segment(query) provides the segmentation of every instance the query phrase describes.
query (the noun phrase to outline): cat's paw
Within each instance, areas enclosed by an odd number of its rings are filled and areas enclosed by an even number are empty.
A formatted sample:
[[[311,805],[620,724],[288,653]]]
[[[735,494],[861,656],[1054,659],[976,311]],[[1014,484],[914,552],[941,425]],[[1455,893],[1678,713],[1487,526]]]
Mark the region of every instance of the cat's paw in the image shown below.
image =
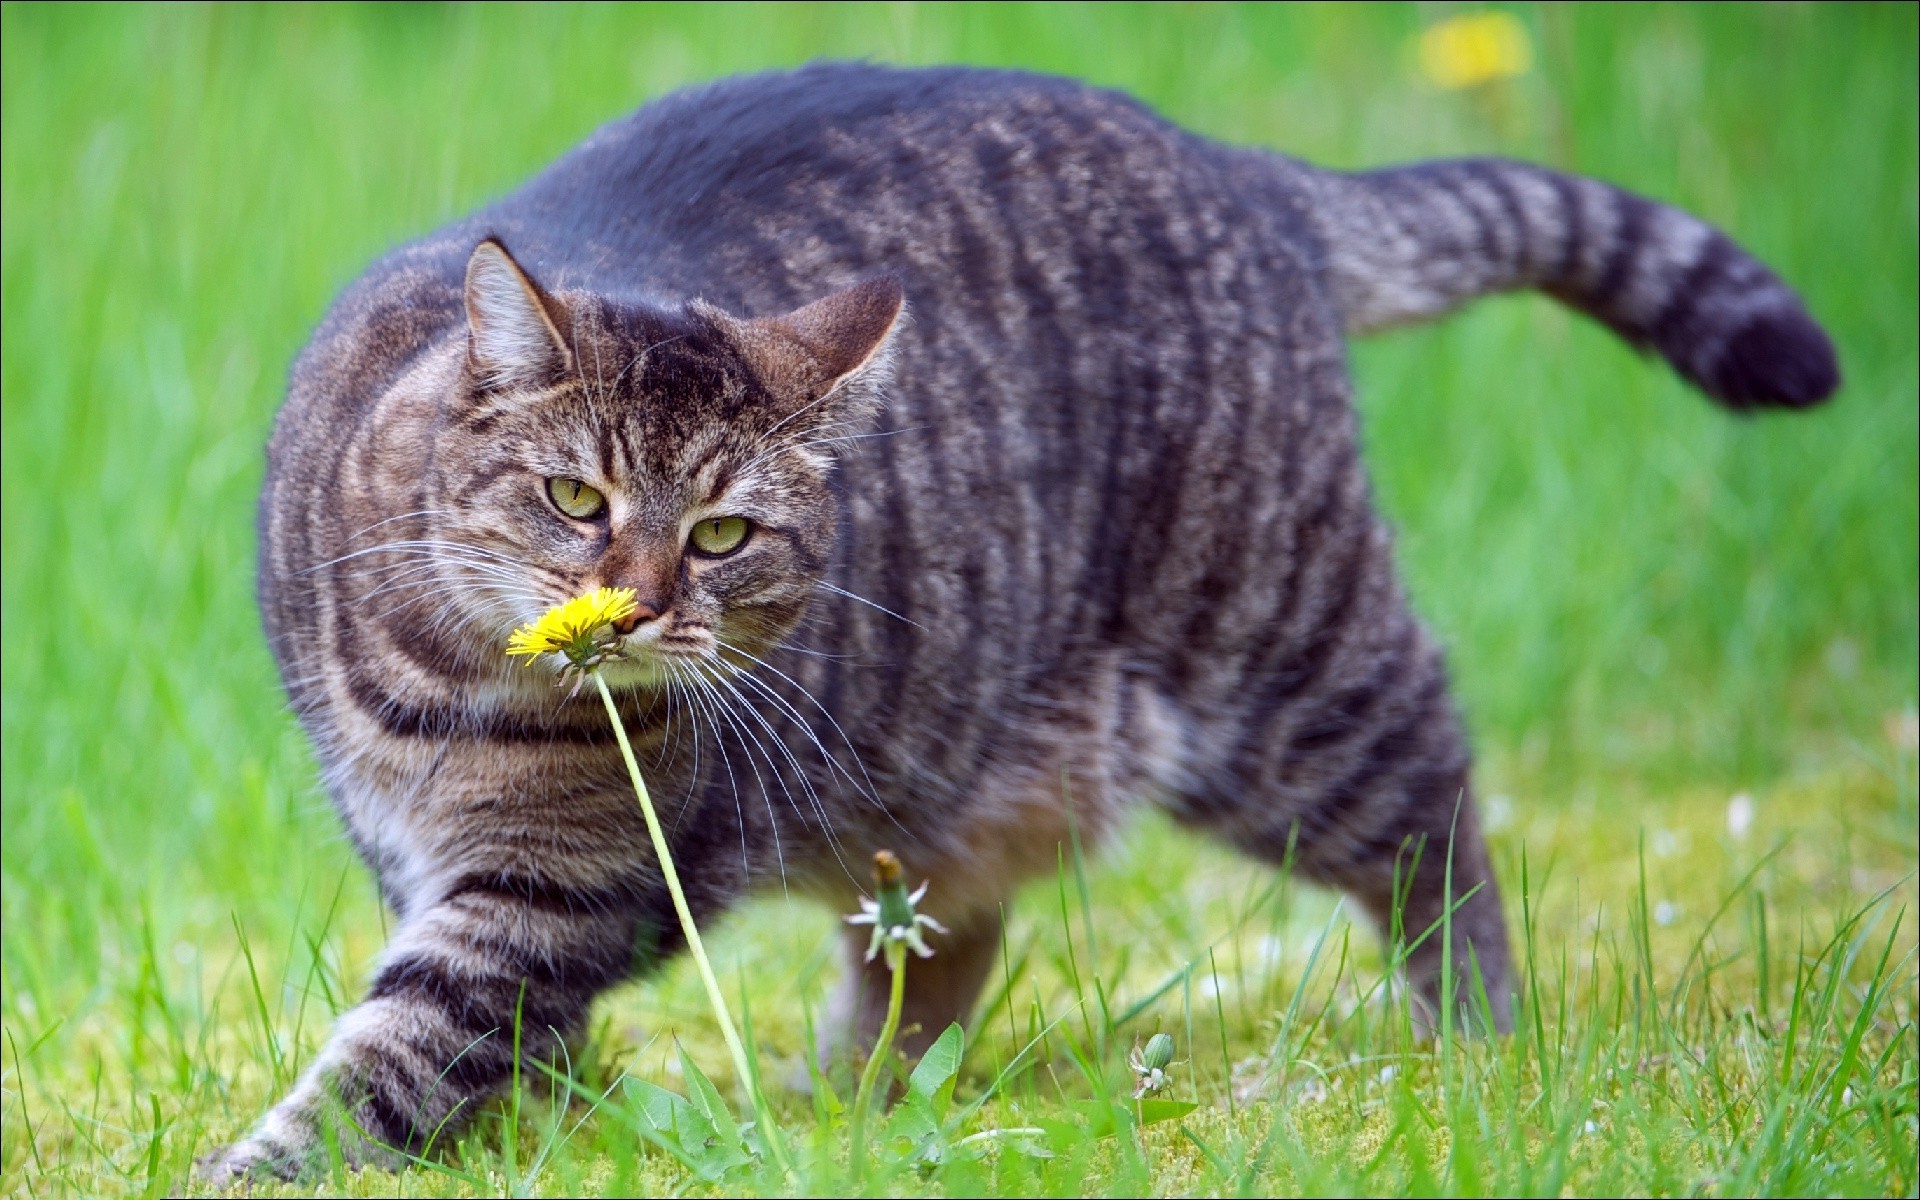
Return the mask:
[[[306,1160],[305,1156],[265,1139],[254,1137],[206,1154],[196,1160],[193,1177],[198,1184],[221,1190],[245,1190],[247,1185],[256,1182],[292,1182],[301,1176]]]

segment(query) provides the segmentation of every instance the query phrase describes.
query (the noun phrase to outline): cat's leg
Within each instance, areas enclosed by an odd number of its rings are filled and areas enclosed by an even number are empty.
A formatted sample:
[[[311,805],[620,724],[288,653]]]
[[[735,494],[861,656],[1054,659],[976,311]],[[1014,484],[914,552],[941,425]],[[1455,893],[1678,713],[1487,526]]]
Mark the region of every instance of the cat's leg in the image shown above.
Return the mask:
[[[397,930],[365,1000],[340,1018],[327,1045],[288,1095],[267,1114],[245,1139],[201,1161],[201,1178],[220,1183],[265,1173],[291,1179],[316,1169],[327,1152],[330,1136],[350,1163],[392,1166],[447,1141],[512,1074],[517,1044],[524,1078],[536,1079],[561,1040],[579,1031],[594,995],[627,976],[634,964],[642,904],[637,888],[586,886],[510,871],[475,871],[446,887],[437,901],[408,915]]]
[[[1495,1029],[1505,1032],[1512,1021],[1512,972],[1498,888],[1480,829],[1469,779],[1469,753],[1448,693],[1442,657],[1386,583],[1377,594],[1381,607],[1305,651],[1278,654],[1268,666],[1271,682],[1256,677],[1244,694],[1255,699],[1239,714],[1235,756],[1214,787],[1176,801],[1175,814],[1276,865],[1287,864],[1303,878],[1341,889],[1356,899],[1386,937],[1400,937],[1420,1019],[1430,1023],[1441,1010],[1448,979],[1464,1028],[1483,1028],[1477,996],[1484,990]]]
[[[908,954],[899,1034],[894,1045],[909,1062],[919,1057],[951,1023],[965,1023],[993,967],[1001,947],[1001,917],[998,909],[987,909],[961,919],[945,919],[946,934],[925,930],[926,941],[935,952],[930,959]],[[821,1030],[822,1059],[831,1060],[856,1046],[864,1054],[876,1041],[885,1020],[892,980],[883,955],[866,960],[872,932],[868,927],[851,927],[843,933],[846,969]]]
[[[1302,874],[1350,893],[1386,935],[1405,947],[1405,971],[1419,1001],[1414,1016],[1429,1033],[1437,1030],[1450,989],[1457,1031],[1484,1033],[1489,1015],[1495,1032],[1510,1032],[1513,1018],[1513,986],[1509,948],[1498,886],[1478,823],[1464,771],[1411,782],[1403,815],[1368,836],[1357,854],[1351,846],[1318,842],[1299,852]]]

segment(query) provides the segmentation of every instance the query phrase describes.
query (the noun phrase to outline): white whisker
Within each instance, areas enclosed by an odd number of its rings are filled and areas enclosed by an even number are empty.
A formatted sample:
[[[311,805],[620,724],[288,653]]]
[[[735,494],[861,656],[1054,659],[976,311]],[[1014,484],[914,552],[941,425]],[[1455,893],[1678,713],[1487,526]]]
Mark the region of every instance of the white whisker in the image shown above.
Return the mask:
[[[738,704],[738,708],[759,725],[792,768],[797,779],[819,819],[830,846],[849,877],[858,885],[859,881],[847,865],[837,833],[833,828],[824,804],[803,766],[765,718],[722,674],[703,672],[708,680],[725,689]],[[716,699],[725,700],[716,694]]]
[[[862,596],[823,581],[817,581],[815,585],[834,593],[856,601],[912,626],[925,631],[925,627],[915,621]]]

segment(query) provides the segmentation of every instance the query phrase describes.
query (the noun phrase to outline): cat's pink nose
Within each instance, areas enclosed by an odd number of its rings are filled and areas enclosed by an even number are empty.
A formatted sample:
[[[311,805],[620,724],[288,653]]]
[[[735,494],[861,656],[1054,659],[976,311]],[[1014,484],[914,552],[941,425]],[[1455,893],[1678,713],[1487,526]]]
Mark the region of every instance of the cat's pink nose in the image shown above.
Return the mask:
[[[642,601],[632,613],[611,623],[617,633],[623,636],[630,634],[643,622],[657,619],[660,614],[657,607]]]

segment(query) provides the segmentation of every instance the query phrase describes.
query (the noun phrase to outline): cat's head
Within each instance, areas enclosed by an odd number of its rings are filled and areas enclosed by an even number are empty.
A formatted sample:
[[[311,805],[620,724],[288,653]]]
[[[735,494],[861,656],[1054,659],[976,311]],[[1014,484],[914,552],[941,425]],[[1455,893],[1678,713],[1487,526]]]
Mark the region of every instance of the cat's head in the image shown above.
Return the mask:
[[[621,305],[597,294],[543,291],[495,240],[473,251],[465,282],[466,366],[434,447],[438,538],[448,545],[442,572],[471,579],[475,587],[449,590],[449,602],[477,637],[499,638],[506,615],[517,623],[597,586],[633,588],[641,605],[605,678],[618,687],[670,683],[678,670],[720,657],[745,666],[793,629],[827,566],[837,524],[830,482],[835,441],[857,435],[877,407],[888,370],[888,343],[902,311],[902,290],[892,277],[868,280],[780,316],[744,320],[697,301],[678,311]]]

